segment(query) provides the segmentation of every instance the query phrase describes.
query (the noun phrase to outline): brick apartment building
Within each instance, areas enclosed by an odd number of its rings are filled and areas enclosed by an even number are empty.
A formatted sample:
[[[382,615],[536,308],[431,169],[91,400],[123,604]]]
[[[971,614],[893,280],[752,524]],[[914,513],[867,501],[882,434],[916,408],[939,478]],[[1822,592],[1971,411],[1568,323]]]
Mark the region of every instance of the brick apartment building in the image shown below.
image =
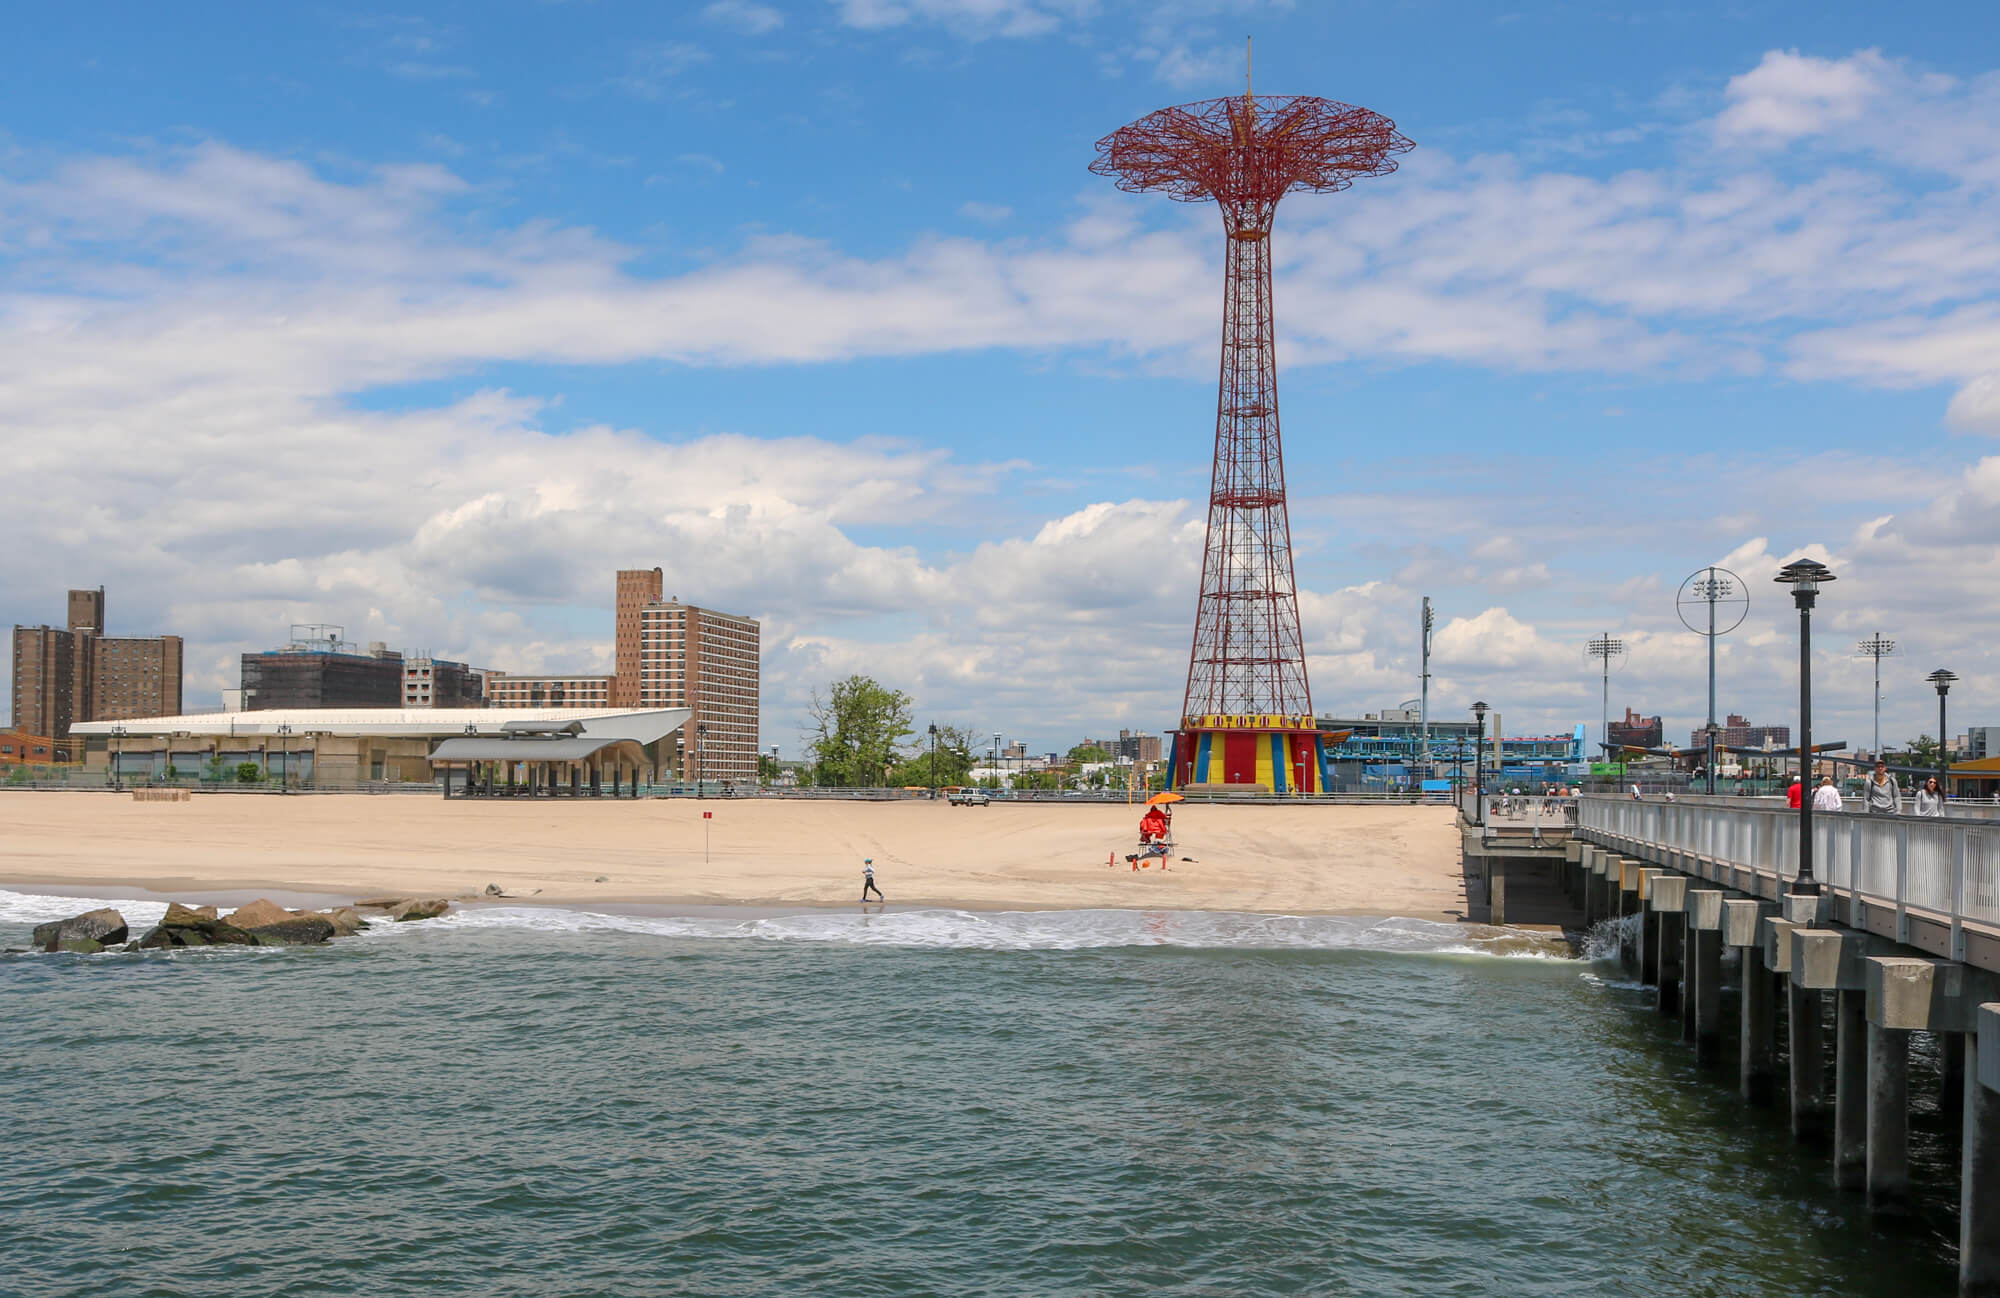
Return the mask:
[[[184,645],[181,636],[116,637],[106,634],[106,592],[101,588],[68,591],[66,628],[14,626],[12,640],[12,724],[28,734],[62,742],[74,723],[179,714],[182,709]]]
[[[1772,748],[1787,748],[1791,742],[1789,725],[1767,726],[1752,726],[1744,716],[1730,714],[1726,718],[1718,739],[1719,744],[1734,747],[1763,748],[1768,740]],[[1691,732],[1690,748],[1704,748],[1706,741],[1702,730],[1698,728]]]
[[[40,765],[70,760],[68,745],[59,745],[50,737],[34,735],[18,729],[0,729],[0,770],[16,765]]]
[[[1609,721],[1607,728],[1606,742],[1623,747],[1655,749],[1662,747],[1664,740],[1663,719],[1657,715],[1647,718],[1627,706],[1623,721]]]
[[[498,708],[551,707],[688,708],[692,714],[680,733],[680,778],[751,782],[757,778],[760,716],[760,624],[754,619],[696,606],[665,597],[662,568],[617,571],[614,584],[614,673],[606,674],[565,673],[522,675],[492,670],[484,674],[485,705]]]
[[[607,675],[568,674],[527,675],[490,671],[485,676],[486,706],[498,708],[561,707],[580,708],[610,708],[614,677]]]
[[[693,714],[681,732],[683,743],[682,778],[716,781],[754,781],[757,775],[760,716],[760,624],[754,619],[685,604],[676,599],[650,602],[640,612],[638,647],[641,676],[637,706],[649,708],[689,708]]]

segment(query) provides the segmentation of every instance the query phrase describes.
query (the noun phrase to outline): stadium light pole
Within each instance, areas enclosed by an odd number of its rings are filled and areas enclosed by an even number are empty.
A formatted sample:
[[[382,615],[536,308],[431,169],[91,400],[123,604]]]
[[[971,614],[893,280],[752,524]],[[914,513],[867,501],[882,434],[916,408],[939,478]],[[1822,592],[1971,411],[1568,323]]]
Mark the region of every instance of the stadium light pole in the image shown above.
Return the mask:
[[[1872,637],[1857,644],[1857,655],[1871,657],[1874,661],[1874,686],[1873,705],[1874,729],[1872,757],[1879,761],[1881,754],[1880,727],[1880,662],[1883,657],[1892,656],[1896,653],[1897,642],[1878,633]]]
[[[1799,837],[1799,868],[1793,891],[1802,895],[1818,895],[1820,887],[1813,874],[1812,806],[1814,793],[1810,778],[1812,771],[1810,649],[1811,614],[1820,586],[1837,579],[1829,569],[1814,560],[1799,558],[1784,566],[1773,580],[1790,587],[1800,619],[1800,718],[1798,750],[1800,759],[1802,796],[1800,800]]]
[[[1946,697],[1952,684],[1958,679],[1950,670],[1939,668],[1925,678],[1935,686],[1939,699],[1939,780],[1941,793],[1949,797],[1948,774],[1950,753],[1947,736],[1946,711]]]

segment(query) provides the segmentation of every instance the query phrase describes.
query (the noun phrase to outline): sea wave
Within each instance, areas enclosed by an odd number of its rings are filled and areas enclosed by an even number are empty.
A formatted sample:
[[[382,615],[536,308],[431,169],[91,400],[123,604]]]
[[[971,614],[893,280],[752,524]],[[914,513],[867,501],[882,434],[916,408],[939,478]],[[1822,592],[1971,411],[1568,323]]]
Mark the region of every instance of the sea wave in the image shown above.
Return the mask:
[[[1058,910],[984,912],[942,908],[856,913],[818,911],[756,917],[650,916],[535,907],[481,907],[453,912],[438,923],[460,929],[516,928],[549,932],[617,932],[686,939],[743,940],[1003,951],[1064,950],[1143,946],[1219,949],[1365,950],[1412,953],[1548,957],[1565,953],[1545,935],[1523,930],[1403,918],[1274,915],[1210,911]]]
[[[436,931],[514,930],[547,933],[619,933],[675,939],[759,941],[998,951],[1071,950],[1147,946],[1210,949],[1347,950],[1520,958],[1562,958],[1568,951],[1543,932],[1398,917],[1296,916],[1230,912],[1102,909],[985,912],[946,908],[861,912],[813,911],[747,916],[623,914],[558,907],[478,905],[455,910],[440,919],[412,925],[378,924],[354,941],[408,941]],[[101,906],[119,909],[135,931],[159,921],[166,904],[148,900],[88,899],[0,890],[0,925],[33,925]]]

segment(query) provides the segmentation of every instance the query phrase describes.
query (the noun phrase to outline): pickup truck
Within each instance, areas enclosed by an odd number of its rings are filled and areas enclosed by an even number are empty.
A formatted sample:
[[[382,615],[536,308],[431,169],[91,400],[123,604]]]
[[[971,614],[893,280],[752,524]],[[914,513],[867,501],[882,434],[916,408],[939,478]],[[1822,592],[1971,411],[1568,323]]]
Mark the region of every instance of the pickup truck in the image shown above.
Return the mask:
[[[990,804],[991,799],[986,791],[979,789],[961,789],[948,793],[948,800],[951,806],[985,806]]]

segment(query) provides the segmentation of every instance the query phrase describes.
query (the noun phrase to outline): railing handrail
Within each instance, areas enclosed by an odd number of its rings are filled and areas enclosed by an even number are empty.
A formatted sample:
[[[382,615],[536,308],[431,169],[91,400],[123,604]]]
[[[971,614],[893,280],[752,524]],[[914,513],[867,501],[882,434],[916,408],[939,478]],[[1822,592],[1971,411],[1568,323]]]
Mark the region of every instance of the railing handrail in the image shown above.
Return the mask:
[[[2000,926],[2000,822],[1989,816],[1920,817],[1845,810],[1816,812],[1813,817],[1814,877],[1830,889],[1894,908],[1899,916],[1915,910],[1949,919],[1957,949],[1964,922]],[[1589,793],[1580,799],[1579,828],[1587,836],[1665,853],[1677,852],[1786,880],[1797,878],[1800,815],[1787,805],[1763,806],[1723,805],[1723,798],[1635,798]]]

